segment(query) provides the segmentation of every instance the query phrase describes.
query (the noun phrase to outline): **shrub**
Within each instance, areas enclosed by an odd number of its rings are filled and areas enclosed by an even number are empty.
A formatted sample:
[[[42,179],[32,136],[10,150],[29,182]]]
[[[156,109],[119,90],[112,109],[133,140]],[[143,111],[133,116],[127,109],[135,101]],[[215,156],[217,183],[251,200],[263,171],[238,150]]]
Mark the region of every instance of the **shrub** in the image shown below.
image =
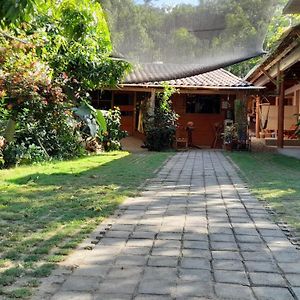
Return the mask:
[[[120,140],[126,137],[128,132],[121,130],[121,113],[120,108],[116,107],[112,110],[110,110],[106,112],[104,112],[104,116],[106,121],[107,131],[103,133],[103,143],[106,151],[110,151],[119,150],[121,149],[121,145]]]
[[[5,163],[6,166],[13,166],[21,164],[26,164],[40,162],[44,161],[48,159],[48,157],[44,150],[40,147],[33,144],[27,146],[23,143],[19,144],[14,142],[8,145],[3,152],[3,156]]]
[[[176,123],[178,119],[178,116],[172,108],[170,98],[175,91],[177,90],[165,84],[163,93],[157,93],[158,102],[155,108],[153,115],[147,115],[145,122],[145,129],[146,139],[145,144],[147,148],[151,151],[161,151],[167,149],[172,148],[175,139],[176,127]]]

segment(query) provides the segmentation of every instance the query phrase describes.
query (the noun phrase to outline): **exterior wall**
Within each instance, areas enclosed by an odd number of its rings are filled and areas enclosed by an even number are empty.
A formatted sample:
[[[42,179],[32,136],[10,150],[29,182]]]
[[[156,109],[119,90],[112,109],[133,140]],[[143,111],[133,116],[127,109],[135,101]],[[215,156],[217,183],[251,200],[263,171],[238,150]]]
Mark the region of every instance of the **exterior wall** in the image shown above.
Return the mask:
[[[233,117],[233,103],[236,96],[231,94],[230,96],[224,92],[221,95],[215,94],[211,91],[196,92],[197,95],[202,94],[204,95],[221,96],[220,113],[209,114],[199,113],[187,113],[186,105],[187,99],[187,95],[194,95],[191,90],[190,94],[182,90],[180,94],[174,94],[172,97],[173,108],[180,117],[178,121],[180,125],[181,125],[185,128],[188,122],[194,122],[194,129],[192,135],[194,145],[199,146],[211,147],[214,141],[216,134],[215,125],[219,124],[223,125],[226,118]],[[151,95],[151,89],[147,89],[140,92],[138,91],[125,90],[111,91],[111,101],[93,98],[93,105],[97,108],[101,108],[101,104],[109,105],[111,109],[115,106],[119,107],[122,113],[121,124],[122,129],[127,131],[130,136],[135,136],[143,139],[143,135],[137,131],[137,122],[139,109],[139,105],[142,99],[149,99]],[[223,107],[225,102],[227,107]],[[231,111],[231,116],[227,115]],[[218,146],[221,146],[220,142]]]
[[[177,94],[172,97],[173,106],[176,113],[180,115],[179,124],[185,127],[188,122],[194,122],[194,128],[192,136],[194,145],[201,146],[211,147],[214,141],[215,137],[215,124],[218,123],[224,124],[226,117],[226,110],[221,109],[219,114],[210,114],[190,113],[186,113],[186,94]],[[221,102],[227,98],[227,95],[223,95],[221,98]],[[232,108],[232,99],[230,102]]]

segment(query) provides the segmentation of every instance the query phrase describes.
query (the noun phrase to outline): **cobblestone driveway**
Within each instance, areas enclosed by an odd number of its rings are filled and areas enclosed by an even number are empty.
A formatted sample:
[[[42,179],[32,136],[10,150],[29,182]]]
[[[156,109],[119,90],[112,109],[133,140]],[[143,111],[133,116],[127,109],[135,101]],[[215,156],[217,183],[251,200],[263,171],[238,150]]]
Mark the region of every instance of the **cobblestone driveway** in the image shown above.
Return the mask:
[[[93,299],[105,300],[184,299],[274,299],[279,300],[300,299],[300,251],[295,249],[280,229],[272,222],[264,207],[249,192],[237,174],[231,163],[226,160],[221,152],[203,151],[193,151],[177,154],[171,158],[154,179],[147,184],[140,197],[127,200],[120,208],[118,214],[106,221],[96,230],[91,239],[86,242],[85,246],[96,238],[101,241],[91,250],[78,250],[57,270],[42,285],[36,299],[82,300]]]

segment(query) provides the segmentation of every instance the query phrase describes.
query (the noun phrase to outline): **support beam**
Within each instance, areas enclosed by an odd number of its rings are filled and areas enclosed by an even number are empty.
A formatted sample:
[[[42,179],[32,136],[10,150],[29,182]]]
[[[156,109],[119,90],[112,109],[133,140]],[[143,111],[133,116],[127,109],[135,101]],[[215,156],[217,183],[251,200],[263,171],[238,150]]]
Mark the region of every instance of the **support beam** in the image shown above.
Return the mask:
[[[156,91],[155,89],[151,89],[151,95],[149,99],[148,108],[148,114],[150,115],[154,115],[155,103],[155,99]]]
[[[285,99],[284,90],[284,81],[283,72],[279,72],[280,88],[280,95],[278,101],[278,128],[277,143],[277,147],[279,148],[283,148],[284,146],[284,97]]]
[[[259,111],[260,103],[261,101],[260,96],[257,95],[256,98],[256,127],[255,125],[256,131],[255,129],[256,134],[256,138],[260,138],[260,134],[259,136],[260,130],[260,116]]]

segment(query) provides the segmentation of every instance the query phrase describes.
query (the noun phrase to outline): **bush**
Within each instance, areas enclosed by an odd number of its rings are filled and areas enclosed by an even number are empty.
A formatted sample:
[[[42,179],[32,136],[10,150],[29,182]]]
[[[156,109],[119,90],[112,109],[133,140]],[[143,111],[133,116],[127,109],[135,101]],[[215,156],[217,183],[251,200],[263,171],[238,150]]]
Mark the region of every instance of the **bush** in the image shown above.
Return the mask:
[[[8,145],[3,152],[3,158],[5,162],[5,166],[9,167],[10,166],[16,166],[20,164],[27,164],[41,162],[46,160],[49,158],[45,152],[41,147],[37,146],[34,144],[27,146],[23,143],[19,144],[15,142],[13,142],[9,144]]]
[[[146,147],[151,151],[161,151],[167,149],[172,148],[175,139],[176,129],[176,123],[179,117],[171,107],[171,103],[170,98],[172,94],[177,91],[173,88],[165,85],[163,92],[157,94],[158,101],[157,105],[154,111],[154,115],[149,115],[146,117],[145,126],[146,141],[145,142]]]
[[[103,133],[103,143],[106,151],[110,151],[119,150],[121,149],[121,145],[120,140],[126,137],[128,132],[121,130],[121,113],[119,108],[117,107],[116,107],[112,110],[110,110],[104,113],[105,121],[106,119],[107,132]]]

